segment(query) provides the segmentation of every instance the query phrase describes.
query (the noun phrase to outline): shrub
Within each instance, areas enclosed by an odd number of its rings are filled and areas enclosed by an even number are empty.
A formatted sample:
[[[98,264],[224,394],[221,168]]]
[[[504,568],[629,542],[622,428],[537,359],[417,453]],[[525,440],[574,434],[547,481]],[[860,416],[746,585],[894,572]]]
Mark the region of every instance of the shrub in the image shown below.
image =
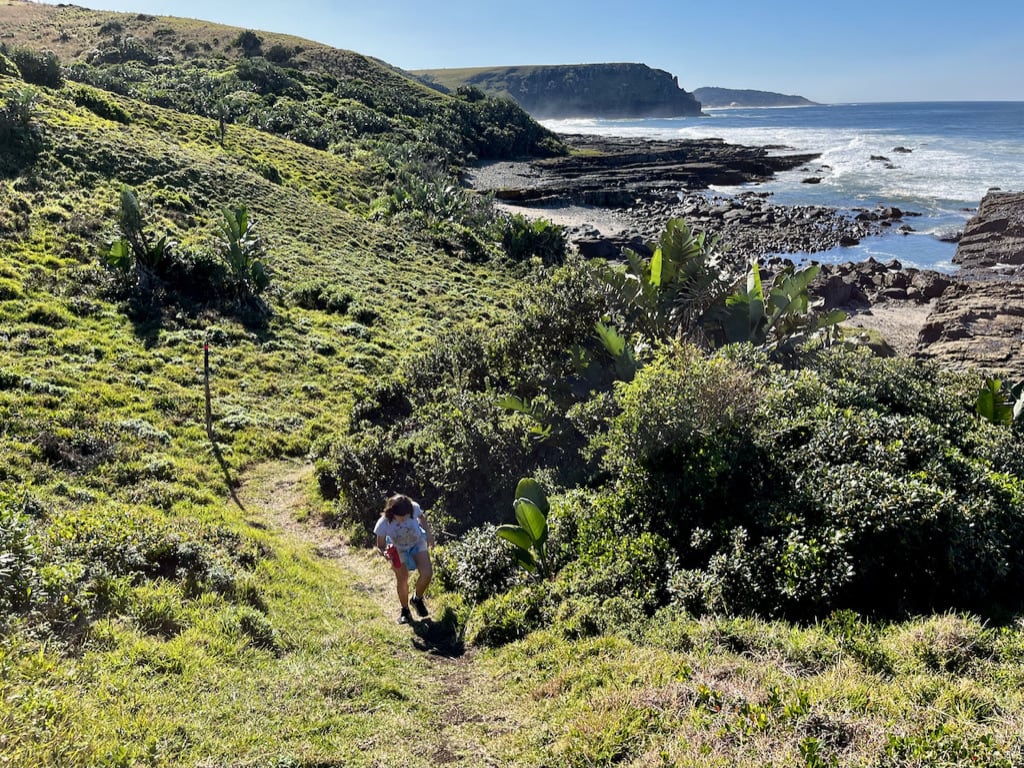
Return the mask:
[[[566,242],[564,229],[543,218],[531,221],[519,213],[503,219],[501,241],[507,257],[513,261],[520,262],[536,256],[547,266],[558,265],[564,262],[566,255]]]
[[[248,606],[239,606],[231,609],[225,616],[223,622],[224,628],[228,635],[247,640],[254,647],[270,651],[277,655],[282,649],[282,641],[279,633],[270,620],[263,612]]]
[[[307,309],[343,315],[348,311],[353,299],[352,295],[338,286],[334,283],[323,281],[314,281],[297,285],[289,294],[289,302],[297,306]]]
[[[754,473],[758,457],[750,442],[760,388],[745,369],[721,357],[706,359],[694,348],[686,345],[669,345],[638,373],[634,381],[618,389],[617,398],[620,413],[612,418],[607,434],[598,436],[591,449],[604,451],[604,468],[618,479],[623,516],[645,529],[650,525],[669,539],[676,551],[687,551],[692,529],[722,526],[732,513],[756,515],[758,478]],[[649,522],[636,519],[646,511],[654,517]]]
[[[102,118],[126,125],[130,124],[131,120],[127,112],[114,102],[104,96],[95,89],[84,86],[80,86],[74,90],[74,98],[75,104],[85,108]]]
[[[438,579],[446,589],[457,591],[473,603],[479,603],[491,596],[504,592],[522,581],[522,575],[518,570],[507,546],[496,537],[494,524],[485,524],[468,531],[460,538],[438,550],[435,561]]]
[[[32,588],[37,580],[37,569],[39,557],[38,544],[30,518],[25,513],[25,501],[8,492],[0,492],[0,627],[5,625],[9,616],[27,607],[31,599]]]
[[[567,564],[560,577],[570,591],[597,600],[614,596],[623,598],[635,606],[638,611],[649,614],[666,601],[665,589],[669,574],[676,564],[666,538],[650,532],[623,533],[614,526],[602,526],[599,521],[580,532],[579,557]],[[598,511],[596,517],[604,519]]]
[[[466,625],[466,641],[473,644],[491,647],[497,647],[523,638],[544,624],[549,587],[546,582],[539,582],[531,585],[516,587],[504,593],[498,594],[484,601],[472,611]]]
[[[10,56],[17,66],[24,82],[51,88],[60,88],[63,84],[63,75],[60,62],[56,54],[51,51],[37,51],[27,48],[19,47],[10,52]]]
[[[39,97],[37,90],[28,85],[21,88],[11,88],[4,92],[0,106],[0,145],[4,145],[4,152],[0,154],[0,174],[15,173],[33,162],[41,149],[42,143],[41,133],[32,123]],[[14,230],[27,229],[27,205],[11,201],[9,205]],[[10,226],[0,218],[0,231]]]
[[[248,57],[259,56],[262,51],[262,46],[263,40],[257,33],[252,30],[244,30],[238,34],[236,38],[231,42],[232,47],[240,48],[244,56]]]

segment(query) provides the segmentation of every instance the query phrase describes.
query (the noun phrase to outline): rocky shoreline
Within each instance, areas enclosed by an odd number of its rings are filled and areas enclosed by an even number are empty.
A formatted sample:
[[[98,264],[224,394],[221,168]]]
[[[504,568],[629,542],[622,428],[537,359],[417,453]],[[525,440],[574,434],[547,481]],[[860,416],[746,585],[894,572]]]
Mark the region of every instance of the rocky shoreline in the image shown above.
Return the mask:
[[[682,218],[693,228],[718,237],[726,254],[734,254],[738,265],[757,255],[818,252],[910,226],[905,220],[916,214],[893,207],[841,210],[820,206],[787,206],[774,204],[767,193],[748,191],[731,196],[710,194],[707,188],[765,181],[778,172],[801,168],[818,159],[816,154],[782,154],[782,148],[732,146],[717,139],[668,141],[563,134],[562,139],[575,151],[567,157],[488,164],[470,170],[465,181],[472,189],[493,194],[498,207],[532,217],[545,217],[565,227],[570,241],[586,258],[618,259],[624,247],[645,254],[671,218]],[[897,262],[866,261],[824,266],[812,289],[827,307],[844,308],[851,316],[851,325],[880,331],[898,353],[935,359],[948,367],[976,366],[996,375],[1024,378],[1024,194],[989,194],[967,226],[954,259],[961,269],[957,275],[905,268]],[[776,256],[765,265],[770,269],[785,258]]]

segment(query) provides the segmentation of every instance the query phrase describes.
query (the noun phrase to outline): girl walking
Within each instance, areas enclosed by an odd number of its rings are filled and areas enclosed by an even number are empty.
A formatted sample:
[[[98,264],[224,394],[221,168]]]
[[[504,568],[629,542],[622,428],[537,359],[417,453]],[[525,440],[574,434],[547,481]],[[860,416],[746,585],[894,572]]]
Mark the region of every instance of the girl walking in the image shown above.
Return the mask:
[[[427,517],[418,504],[405,495],[398,494],[388,498],[383,511],[375,526],[376,544],[379,554],[390,562],[395,573],[397,592],[402,609],[397,622],[404,624],[412,622],[410,603],[420,617],[426,617],[429,613],[423,600],[423,596],[432,578],[432,567],[429,550],[434,544],[434,538]],[[410,600],[409,582],[410,570],[418,570],[414,594]]]

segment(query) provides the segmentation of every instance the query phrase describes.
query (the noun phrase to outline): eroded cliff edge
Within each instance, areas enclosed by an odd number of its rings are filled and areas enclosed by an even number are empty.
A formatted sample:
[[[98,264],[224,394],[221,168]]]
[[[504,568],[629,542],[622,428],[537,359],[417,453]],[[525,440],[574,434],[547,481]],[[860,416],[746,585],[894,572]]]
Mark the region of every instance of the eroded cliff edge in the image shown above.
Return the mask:
[[[582,65],[520,66],[465,69],[418,70],[412,73],[428,84],[450,92],[464,86],[476,87],[489,95],[510,97],[536,119],[553,119],[586,117],[607,119],[697,116],[701,114],[701,105],[692,94],[679,87],[677,78],[668,72],[636,63],[603,63]]]

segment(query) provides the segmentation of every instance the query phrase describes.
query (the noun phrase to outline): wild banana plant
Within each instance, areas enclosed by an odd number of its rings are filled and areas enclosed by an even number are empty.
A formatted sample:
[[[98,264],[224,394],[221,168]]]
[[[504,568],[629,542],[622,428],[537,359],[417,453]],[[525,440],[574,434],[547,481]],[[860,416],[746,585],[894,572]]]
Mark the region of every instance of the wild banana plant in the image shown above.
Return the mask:
[[[731,285],[731,280],[720,259],[714,241],[707,241],[705,233],[696,234],[680,219],[669,220],[649,261],[630,249],[625,250],[626,265],[623,270],[606,265],[597,269],[596,276],[604,287],[610,303],[625,322],[622,330],[606,322],[595,324],[595,335],[616,366],[616,375],[629,381],[636,372],[636,349],[669,339],[688,338],[699,343],[707,342],[704,326],[712,309],[723,301]]]
[[[624,270],[603,266],[597,270],[597,277],[605,285],[610,300],[636,330],[650,341],[698,334],[707,312],[729,292],[731,282],[720,261],[714,242],[707,242],[705,233],[694,234],[683,220],[674,219],[669,221],[648,262],[629,248],[624,252],[627,262]]]
[[[527,417],[532,423],[528,430],[535,439],[542,442],[551,437],[553,430],[553,426],[551,422],[551,417],[546,406],[539,400],[532,400],[512,395],[506,395],[498,398],[497,405],[504,410],[520,413]]]
[[[254,223],[250,220],[248,208],[244,205],[222,208],[222,220],[220,224],[220,252],[225,261],[240,299],[259,296],[269,285],[270,279],[264,263],[264,250],[262,242],[255,232]]]
[[[995,378],[988,378],[978,392],[975,405],[977,414],[995,424],[1011,425],[1024,417],[1024,379],[1012,385],[1005,386],[1001,379]]]
[[[820,269],[816,264],[798,271],[790,264],[776,277],[770,290],[765,294],[758,261],[754,258],[747,278],[746,287],[729,296],[724,307],[717,313],[725,343],[748,342],[780,355],[791,353],[801,343],[817,333],[828,331],[847,318],[845,312],[834,310],[818,316],[810,311],[809,286]]]
[[[632,381],[636,373],[637,367],[636,351],[627,338],[620,333],[613,327],[599,320],[595,325],[595,336],[603,349],[613,362],[615,369],[616,376],[623,381]]]
[[[176,244],[165,235],[157,239],[145,230],[142,209],[137,196],[133,189],[127,185],[122,185],[120,193],[117,231],[119,236],[111,244],[105,256],[106,263],[113,268],[125,274],[134,272],[141,286],[146,287],[153,281]]]
[[[548,501],[539,484],[534,479],[524,478],[517,484],[515,501],[513,505],[518,525],[507,524],[497,527],[496,535],[512,544],[515,557],[520,566],[541,578],[546,578],[551,575],[546,546],[548,538],[548,530],[547,519],[550,509]]]

